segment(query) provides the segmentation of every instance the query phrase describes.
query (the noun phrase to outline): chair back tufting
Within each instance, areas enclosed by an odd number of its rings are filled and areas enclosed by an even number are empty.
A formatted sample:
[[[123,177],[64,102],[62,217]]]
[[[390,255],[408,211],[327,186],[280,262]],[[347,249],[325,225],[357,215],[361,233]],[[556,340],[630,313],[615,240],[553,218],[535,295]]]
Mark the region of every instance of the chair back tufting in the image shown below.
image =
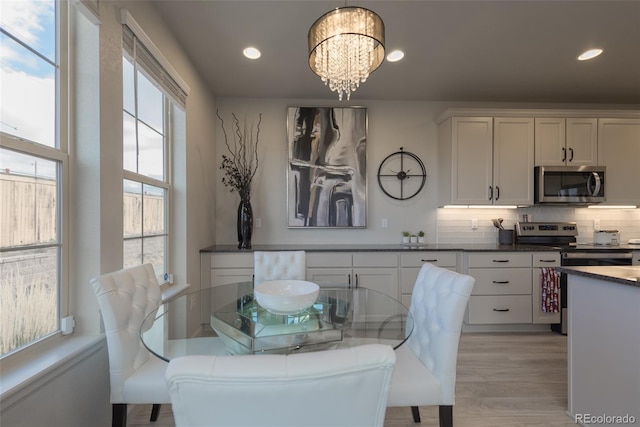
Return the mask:
[[[329,426],[370,427],[383,426],[391,378],[396,359],[393,349],[388,345],[372,344],[357,347],[286,355],[190,356],[172,359],[166,373],[176,427],[216,427],[250,426],[299,427],[308,426],[324,427]]]
[[[140,337],[140,327],[143,319],[161,304],[161,291],[151,263],[130,268],[102,275],[91,280],[91,284],[96,295],[101,312],[104,325],[108,348],[111,391],[111,403],[123,403],[123,385],[127,378],[147,361],[152,356],[142,343]]]
[[[454,403],[458,347],[464,313],[475,281],[473,277],[455,272],[426,263],[422,267],[417,278],[413,291],[410,310],[414,318],[414,329],[407,342],[411,349],[427,368],[440,382],[444,405],[453,405]]]
[[[304,280],[306,276],[306,255],[304,251],[254,251],[254,286],[268,280],[290,279]]]

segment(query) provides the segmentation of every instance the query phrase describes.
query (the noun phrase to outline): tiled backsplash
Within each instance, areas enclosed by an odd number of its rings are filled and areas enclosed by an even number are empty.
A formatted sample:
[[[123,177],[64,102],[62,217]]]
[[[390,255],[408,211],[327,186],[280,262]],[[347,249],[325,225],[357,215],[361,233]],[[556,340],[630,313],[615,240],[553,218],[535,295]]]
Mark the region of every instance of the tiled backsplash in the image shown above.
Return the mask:
[[[619,231],[621,242],[625,243],[631,238],[640,238],[640,209],[600,209],[557,207],[546,207],[539,207],[508,209],[462,209],[452,208],[448,209],[440,208],[437,215],[437,243],[496,243],[498,239],[498,230],[493,226],[492,218],[503,218],[503,225],[505,229],[513,229],[515,222],[522,219],[522,215],[528,214],[532,222],[559,221],[567,221],[576,222],[578,226],[578,242],[587,243],[593,241],[594,221],[599,220],[601,229],[615,229]],[[472,222],[475,218],[477,222],[477,229],[472,229]]]

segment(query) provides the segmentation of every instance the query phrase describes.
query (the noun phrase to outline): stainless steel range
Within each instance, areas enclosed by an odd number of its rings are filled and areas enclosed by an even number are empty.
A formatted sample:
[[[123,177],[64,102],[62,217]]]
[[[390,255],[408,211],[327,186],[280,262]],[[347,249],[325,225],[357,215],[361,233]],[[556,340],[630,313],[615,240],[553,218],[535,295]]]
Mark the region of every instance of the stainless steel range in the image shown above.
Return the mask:
[[[561,266],[632,265],[633,248],[628,245],[611,245],[581,244],[577,243],[578,229],[575,222],[520,222],[515,225],[516,233],[516,242],[520,245],[533,245],[557,248],[561,255]],[[566,284],[566,274],[561,274],[560,282],[561,292],[561,324],[552,325],[552,330],[566,334],[567,327],[566,316],[567,299]]]

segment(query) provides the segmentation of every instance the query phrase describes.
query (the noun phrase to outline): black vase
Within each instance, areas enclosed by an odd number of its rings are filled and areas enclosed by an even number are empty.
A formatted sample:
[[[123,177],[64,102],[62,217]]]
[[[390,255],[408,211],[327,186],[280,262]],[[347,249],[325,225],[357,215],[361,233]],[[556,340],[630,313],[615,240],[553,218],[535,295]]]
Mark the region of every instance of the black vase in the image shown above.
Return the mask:
[[[250,200],[248,199],[241,199],[238,209],[237,220],[238,249],[251,249],[251,241],[253,225],[253,214]]]

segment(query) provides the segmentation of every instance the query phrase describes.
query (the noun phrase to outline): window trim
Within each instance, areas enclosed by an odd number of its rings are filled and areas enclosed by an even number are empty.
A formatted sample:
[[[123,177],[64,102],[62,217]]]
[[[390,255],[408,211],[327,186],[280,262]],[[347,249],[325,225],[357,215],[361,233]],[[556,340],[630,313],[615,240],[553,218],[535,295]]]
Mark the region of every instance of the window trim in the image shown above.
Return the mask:
[[[70,287],[70,236],[69,231],[70,217],[70,207],[69,136],[70,105],[69,103],[71,86],[69,80],[71,55],[69,51],[70,11],[67,2],[55,1],[56,46],[55,83],[55,147],[51,147],[22,138],[0,132],[0,147],[25,154],[39,157],[59,163],[57,193],[59,208],[57,223],[57,235],[60,249],[58,263],[58,316],[56,330],[8,353],[0,356],[3,364],[17,363],[32,354],[40,352],[56,344],[59,340],[66,338],[61,331],[61,319],[70,315],[71,300]]]
[[[127,180],[145,185],[151,185],[166,190],[166,196],[164,202],[164,225],[165,233],[157,235],[151,235],[145,236],[143,232],[139,237],[126,238],[123,232],[123,242],[140,238],[162,236],[166,236],[164,251],[164,274],[170,273],[173,267],[172,244],[173,239],[172,234],[171,220],[173,213],[172,205],[173,193],[173,155],[173,134],[171,108],[175,105],[182,108],[178,100],[158,86],[159,91],[163,94],[163,169],[164,180],[160,180],[135,172],[125,169],[122,164],[123,182]],[[137,71],[143,73],[153,84],[158,85],[157,78],[141,66],[139,71],[139,65],[136,57],[130,58],[126,47],[123,47],[123,62],[125,56],[133,64],[135,100],[134,112],[127,111],[123,106],[122,111],[132,117],[136,124],[136,128],[141,124],[147,124],[138,117],[138,98]],[[159,275],[158,279],[161,285],[167,284],[163,277]],[[138,144],[138,134],[136,130],[136,144]]]

